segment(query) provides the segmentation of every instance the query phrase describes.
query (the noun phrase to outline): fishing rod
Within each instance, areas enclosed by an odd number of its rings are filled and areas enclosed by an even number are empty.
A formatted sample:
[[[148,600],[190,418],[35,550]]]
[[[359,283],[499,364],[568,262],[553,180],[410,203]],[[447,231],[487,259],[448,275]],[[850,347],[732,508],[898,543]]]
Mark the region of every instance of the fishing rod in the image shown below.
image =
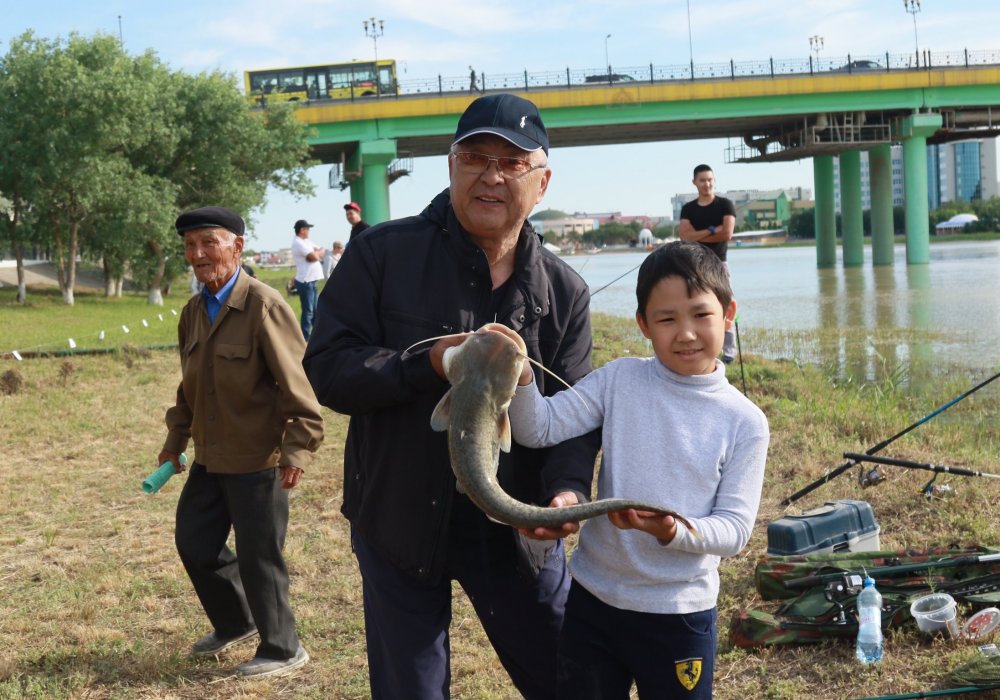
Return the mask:
[[[877,696],[871,696],[860,699],[862,700],[913,700],[965,694],[970,693],[979,693],[986,692],[993,689],[1000,689],[1000,684],[989,684],[991,685],[973,686],[966,686],[955,688],[921,691],[901,694]]]
[[[893,578],[915,572],[941,568],[951,568],[982,563],[987,563],[1000,560],[1000,553],[977,555],[965,555],[909,564],[892,565],[865,569],[865,573],[873,579],[882,578]],[[814,574],[782,581],[785,589],[810,588],[814,586],[840,580],[845,575],[843,571],[821,574]]]
[[[843,453],[843,458],[858,462],[868,462],[878,464],[930,471],[935,473],[921,491],[927,496],[931,490],[931,486],[939,473],[947,473],[962,476],[975,476],[989,478],[1000,479],[1000,474],[996,474],[940,464],[922,463],[903,459],[852,453]]]
[[[880,451],[893,442],[956,404],[1000,377],[1000,372],[997,373],[973,387],[891,437],[877,444],[865,451],[865,455],[870,456]],[[834,469],[829,471],[823,476],[781,501],[781,505],[787,506],[843,473],[851,468],[860,464],[857,460],[850,460]]]
[[[741,374],[743,393],[746,397],[747,394],[746,387],[746,381],[744,365],[740,340],[738,320],[738,314],[736,319],[734,319],[735,336],[736,340]]]

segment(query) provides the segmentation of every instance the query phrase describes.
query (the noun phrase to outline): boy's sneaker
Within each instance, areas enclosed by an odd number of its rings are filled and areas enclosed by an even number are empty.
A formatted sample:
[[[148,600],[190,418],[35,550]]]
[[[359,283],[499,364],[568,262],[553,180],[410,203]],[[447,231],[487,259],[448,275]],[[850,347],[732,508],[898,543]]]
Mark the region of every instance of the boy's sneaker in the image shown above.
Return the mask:
[[[274,677],[287,675],[304,666],[311,658],[301,644],[293,658],[282,660],[263,658],[255,658],[239,666],[236,670],[237,675],[246,678]]]
[[[199,657],[205,657],[218,655],[232,646],[243,641],[257,636],[259,631],[255,628],[244,633],[231,638],[220,638],[214,631],[198,640],[192,647],[192,655]]]

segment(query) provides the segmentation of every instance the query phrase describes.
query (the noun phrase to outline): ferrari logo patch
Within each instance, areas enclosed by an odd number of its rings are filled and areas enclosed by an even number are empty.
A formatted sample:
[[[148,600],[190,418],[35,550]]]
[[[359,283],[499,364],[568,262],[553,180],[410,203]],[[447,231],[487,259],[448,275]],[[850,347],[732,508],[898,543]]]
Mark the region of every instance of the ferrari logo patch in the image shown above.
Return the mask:
[[[702,658],[695,658],[693,659],[687,659],[675,662],[675,669],[677,678],[684,688],[690,691],[694,689],[700,679],[702,668]]]

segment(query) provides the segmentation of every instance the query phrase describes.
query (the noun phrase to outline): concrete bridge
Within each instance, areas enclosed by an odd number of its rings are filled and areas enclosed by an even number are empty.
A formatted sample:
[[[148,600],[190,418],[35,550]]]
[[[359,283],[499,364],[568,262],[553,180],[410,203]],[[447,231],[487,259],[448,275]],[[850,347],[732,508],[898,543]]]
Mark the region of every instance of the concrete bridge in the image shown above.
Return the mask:
[[[1000,135],[1000,52],[990,52],[980,64],[969,62],[969,53],[953,55],[939,67],[904,68],[890,68],[892,57],[872,68],[872,61],[849,61],[840,69],[816,71],[810,59],[807,71],[776,72],[774,63],[753,75],[738,74],[735,63],[723,64],[716,75],[700,77],[694,69],[689,79],[665,79],[650,65],[649,80],[597,83],[576,81],[569,72],[540,86],[526,73],[506,87],[487,83],[486,90],[503,89],[529,98],[540,107],[554,149],[574,146],[729,137],[737,140],[726,155],[729,162],[762,162],[813,158],[818,267],[830,267],[837,263],[833,156],[840,156],[843,264],[856,265],[863,263],[863,242],[860,152],[869,151],[873,261],[877,265],[893,263],[893,240],[890,144],[903,144],[906,215],[906,253],[908,265],[929,263],[927,144]],[[334,164],[344,187],[351,187],[351,199],[360,202],[370,223],[388,219],[389,184],[405,170],[405,158],[446,154],[459,116],[476,95],[442,91],[353,101],[303,103],[297,110],[298,118],[316,128],[311,140],[313,154],[323,162]]]

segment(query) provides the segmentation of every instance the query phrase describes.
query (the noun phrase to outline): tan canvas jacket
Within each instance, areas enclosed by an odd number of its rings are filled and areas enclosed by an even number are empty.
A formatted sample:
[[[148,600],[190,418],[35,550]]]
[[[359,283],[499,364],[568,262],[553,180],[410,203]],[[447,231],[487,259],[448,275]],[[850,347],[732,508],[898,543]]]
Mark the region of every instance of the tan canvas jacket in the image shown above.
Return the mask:
[[[176,403],[166,414],[168,433],[163,451],[181,453],[193,437],[196,461],[216,473],[250,473],[282,464],[306,469],[324,437],[319,405],[301,364],[306,344],[293,311],[276,290],[242,272],[211,327],[202,295],[194,296],[182,310],[178,327],[182,380],[177,391]]]

